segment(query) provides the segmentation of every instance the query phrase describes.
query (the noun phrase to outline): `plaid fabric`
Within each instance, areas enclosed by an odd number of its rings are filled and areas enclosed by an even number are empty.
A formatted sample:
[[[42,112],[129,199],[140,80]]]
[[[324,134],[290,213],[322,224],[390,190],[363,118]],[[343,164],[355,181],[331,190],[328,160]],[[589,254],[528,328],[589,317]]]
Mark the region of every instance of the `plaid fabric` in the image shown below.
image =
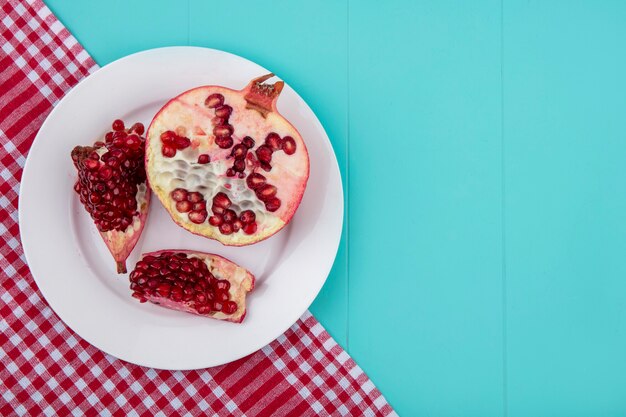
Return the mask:
[[[0,266],[2,270],[0,302],[0,412],[1,416],[18,415],[115,415],[126,416],[149,415],[173,416],[226,415],[240,416],[375,415],[395,415],[394,411],[364,373],[308,312],[283,335],[261,350],[247,357],[223,366],[198,371],[166,371],[145,368],[123,362],[100,351],[83,340],[59,320],[41,296],[26,265],[19,239],[17,208],[19,184],[26,154],[39,127],[55,103],[82,78],[97,69],[97,65],[40,0],[1,2],[0,103]]]

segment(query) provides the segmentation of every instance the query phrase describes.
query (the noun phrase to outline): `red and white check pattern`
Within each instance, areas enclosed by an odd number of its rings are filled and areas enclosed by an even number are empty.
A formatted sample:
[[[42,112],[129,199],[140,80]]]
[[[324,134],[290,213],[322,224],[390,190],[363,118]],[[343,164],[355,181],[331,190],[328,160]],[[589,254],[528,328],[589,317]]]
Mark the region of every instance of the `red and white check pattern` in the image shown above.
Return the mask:
[[[26,155],[38,129],[55,103],[79,80],[97,69],[95,62],[40,0],[1,2],[0,103],[0,266],[2,270],[0,304],[0,415],[66,415],[173,416],[177,415],[290,416],[328,415],[373,416],[395,415],[389,404],[364,373],[308,312],[282,336],[261,350],[247,357],[220,367],[194,371],[167,371],[145,368],[123,362],[89,345],[61,322],[42,298],[27,267],[19,239],[17,208],[20,178]]]

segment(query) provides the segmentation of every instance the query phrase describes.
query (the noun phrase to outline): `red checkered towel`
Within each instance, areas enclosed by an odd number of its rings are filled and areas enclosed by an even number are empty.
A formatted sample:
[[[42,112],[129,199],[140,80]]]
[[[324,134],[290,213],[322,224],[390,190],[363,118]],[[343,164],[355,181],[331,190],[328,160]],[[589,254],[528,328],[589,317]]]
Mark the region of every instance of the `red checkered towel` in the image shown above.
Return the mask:
[[[26,265],[19,239],[17,208],[19,184],[26,155],[37,131],[53,106],[79,80],[97,69],[97,65],[41,1],[6,0],[1,3],[0,100],[0,264],[2,271],[0,301],[0,412],[1,416],[18,415],[121,415],[199,416],[209,414],[242,416],[309,415],[395,415],[394,411],[364,373],[308,312],[283,335],[260,351],[227,365],[197,371],[169,371],[150,369],[123,362],[100,351],[83,340],[64,325],[45,302],[38,290]]]

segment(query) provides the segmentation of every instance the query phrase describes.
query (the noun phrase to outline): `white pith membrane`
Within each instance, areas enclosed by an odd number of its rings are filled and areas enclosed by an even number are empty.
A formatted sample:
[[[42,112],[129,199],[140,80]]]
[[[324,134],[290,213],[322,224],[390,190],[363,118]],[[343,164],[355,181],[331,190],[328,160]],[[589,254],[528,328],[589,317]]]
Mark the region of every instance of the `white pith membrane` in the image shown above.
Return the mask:
[[[159,256],[162,252],[185,253],[188,258],[199,258],[206,264],[209,270],[217,280],[228,280],[231,284],[228,292],[231,300],[237,304],[237,310],[231,314],[226,314],[222,312],[212,312],[204,314],[199,314],[192,306],[192,301],[187,302],[181,301],[176,302],[168,298],[156,295],[146,295],[145,298],[151,302],[170,309],[186,312],[202,316],[239,323],[242,322],[246,314],[246,294],[253,289],[255,278],[250,272],[234,263],[220,256],[212,254],[179,250],[166,250],[162,251],[144,254],[141,259],[147,256]]]
[[[227,245],[240,246],[254,243],[274,234],[290,221],[302,198],[309,172],[309,160],[305,145],[297,130],[275,111],[270,112],[265,119],[257,110],[246,109],[246,100],[241,92],[217,86],[207,86],[190,90],[173,99],[156,115],[149,128],[146,137],[146,173],[151,187],[175,222],[190,231],[219,241]],[[230,177],[226,175],[227,169],[232,167],[234,160],[230,155],[232,148],[222,149],[216,145],[213,130],[214,109],[205,107],[204,102],[207,97],[215,92],[225,96],[224,104],[234,108],[228,122],[234,128],[233,147],[241,142],[247,136],[254,138],[255,146],[248,151],[255,155],[255,150],[264,143],[266,136],[271,132],[277,133],[280,137],[291,136],[296,142],[296,152],[290,156],[279,149],[272,154],[272,169],[268,172],[257,166],[254,170],[267,178],[267,183],[277,187],[276,197],[281,200],[281,207],[273,213],[266,210],[265,205],[246,184],[246,178]],[[249,236],[243,230],[227,235],[222,234],[217,227],[210,225],[208,221],[212,214],[213,197],[219,192],[226,194],[232,203],[230,208],[240,215],[243,210],[251,210],[256,214],[257,231]],[[176,188],[182,188],[190,192],[199,192],[206,202],[208,217],[202,224],[195,224],[188,219],[188,213],[181,213],[176,210],[176,203],[169,194]],[[183,150],[177,150],[174,157],[163,157],[160,136],[164,131],[172,131],[191,140],[191,146]],[[209,154],[211,162],[207,164],[196,163],[200,154]],[[246,159],[245,177],[254,171],[252,164]]]

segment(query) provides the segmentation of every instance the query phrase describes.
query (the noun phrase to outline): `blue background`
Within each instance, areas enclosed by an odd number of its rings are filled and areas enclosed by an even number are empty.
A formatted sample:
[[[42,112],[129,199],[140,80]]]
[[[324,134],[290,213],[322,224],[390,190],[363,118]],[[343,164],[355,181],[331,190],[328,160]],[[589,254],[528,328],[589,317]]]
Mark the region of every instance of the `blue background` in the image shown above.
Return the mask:
[[[533,1],[526,0],[434,1],[364,0],[288,1],[89,1],[47,0],[47,4],[101,65],[136,51],[168,45],[200,45],[236,53],[273,70],[299,92],[320,118],[334,144],[346,188],[346,228],[339,253],[329,280],[311,310],[366,371],[401,416],[609,416],[626,414],[626,54],[626,1]]]

